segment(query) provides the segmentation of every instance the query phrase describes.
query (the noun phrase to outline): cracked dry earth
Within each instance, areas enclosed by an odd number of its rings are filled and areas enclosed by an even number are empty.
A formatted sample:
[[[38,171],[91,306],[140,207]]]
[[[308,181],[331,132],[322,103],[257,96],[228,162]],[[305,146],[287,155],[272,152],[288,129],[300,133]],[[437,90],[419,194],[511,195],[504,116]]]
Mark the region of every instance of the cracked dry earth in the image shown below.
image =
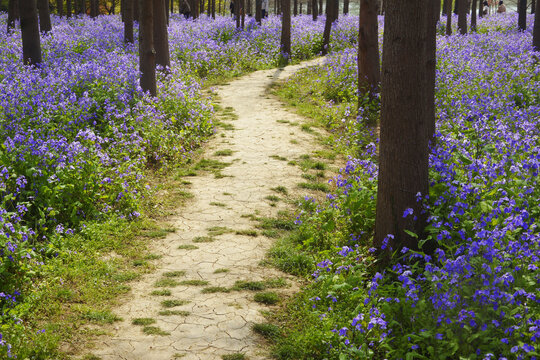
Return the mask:
[[[279,194],[270,189],[281,186],[293,191],[301,180],[301,169],[288,165],[282,158],[293,159],[314,150],[314,137],[285,122],[303,122],[299,116],[285,110],[278,101],[267,96],[266,89],[276,80],[286,78],[301,67],[317,64],[316,60],[277,70],[258,71],[217,89],[221,107],[234,111],[238,119],[229,121],[232,127],[215,137],[206,148],[207,157],[232,163],[217,177],[208,172],[189,179],[194,197],[188,205],[179,209],[171,221],[176,231],[155,245],[152,251],[163,256],[157,265],[159,270],[135,284],[129,298],[114,312],[124,320],[116,326],[112,337],[101,338],[91,352],[102,360],[124,360],[221,359],[223,355],[241,353],[251,360],[268,358],[262,338],[251,330],[254,323],[266,322],[261,312],[269,307],[253,301],[254,292],[248,290],[210,293],[202,291],[206,287],[231,288],[238,280],[259,281],[282,278],[291,286],[274,290],[283,296],[295,290],[294,279],[270,267],[259,266],[273,241],[261,235],[253,236],[254,222],[244,215],[251,214],[269,217],[290,206],[281,200],[274,208],[265,197]],[[149,317],[152,328],[146,328],[162,334],[147,334],[143,332],[144,326],[133,325],[133,319]],[[212,156],[217,151],[226,149],[234,152],[228,158]],[[192,242],[208,238],[211,242]],[[156,287],[160,282],[171,287]],[[156,296],[156,291],[165,290],[160,296]]]

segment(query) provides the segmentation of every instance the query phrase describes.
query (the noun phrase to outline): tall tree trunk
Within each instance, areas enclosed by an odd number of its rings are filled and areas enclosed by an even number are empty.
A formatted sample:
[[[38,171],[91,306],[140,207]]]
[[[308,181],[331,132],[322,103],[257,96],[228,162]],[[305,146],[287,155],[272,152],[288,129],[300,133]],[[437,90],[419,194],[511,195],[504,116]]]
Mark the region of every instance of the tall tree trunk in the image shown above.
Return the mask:
[[[291,7],[290,0],[281,0],[282,4],[282,25],[281,42],[281,46],[282,60],[284,64],[288,64],[291,54]]]
[[[217,0],[211,0],[211,16],[214,20],[216,16],[216,5],[215,1]]]
[[[436,20],[436,24],[439,20],[440,22],[441,10],[441,4],[440,0],[436,0],[434,1],[435,5],[435,12],[434,17]]]
[[[64,13],[64,7],[63,0],[56,0],[57,10],[58,15],[59,17],[63,17]]]
[[[112,0],[111,5],[112,14],[115,15],[116,13],[116,0]]]
[[[164,6],[165,6],[166,24],[168,27],[169,23],[169,15],[170,17],[169,10],[169,5],[173,3],[173,1],[169,0],[165,0]]]
[[[133,4],[132,2],[133,8],[133,20],[139,22],[140,20],[140,4],[141,6],[140,0],[133,0]],[[153,44],[152,45],[153,47]]]
[[[478,13],[478,18],[484,17],[483,16],[483,0],[479,0]]]
[[[457,15],[459,14],[459,7],[460,3],[459,5],[460,0],[454,0],[454,14]]]
[[[170,61],[168,37],[166,19],[166,13],[165,0],[153,0],[153,33],[156,65],[160,65],[164,68],[170,68]]]
[[[122,12],[124,19],[124,43],[134,43],[133,22],[133,2],[139,0],[123,0],[124,8],[123,7]]]
[[[240,0],[240,4],[241,22],[241,28],[244,29],[245,27],[245,0]]]
[[[298,15],[298,0],[293,0],[293,15],[296,16]]]
[[[477,26],[476,10],[477,2],[479,0],[472,0],[471,15],[471,32],[476,32]]]
[[[532,0],[531,3],[531,14],[534,14],[535,12],[536,4],[536,0]]]
[[[348,14],[349,12],[349,0],[344,0],[343,9],[343,14]]]
[[[447,13],[447,5],[448,1],[452,1],[450,0],[443,0],[442,9],[442,15],[446,15]]]
[[[36,0],[25,0],[20,2],[19,6],[20,12],[21,29],[23,52],[23,63],[30,65],[40,64],[42,60],[41,53],[40,38]]]
[[[139,54],[140,58],[139,63],[141,75],[140,84],[143,91],[148,92],[153,96],[156,96],[156,81],[155,58],[153,27],[153,0],[140,0],[140,17],[139,40]]]
[[[303,4],[304,3],[300,2],[299,7],[299,14],[302,15],[303,13]]]
[[[417,239],[407,234],[404,230],[412,231],[421,238],[426,222],[426,214],[422,214],[422,203],[417,201],[416,194],[428,195],[428,124],[433,121],[428,104],[430,100],[426,85],[428,81],[428,75],[425,70],[430,67],[427,52],[427,45],[435,40],[428,37],[428,24],[432,24],[433,15],[423,0],[388,1],[385,14],[382,72],[381,115],[378,186],[374,247],[384,249],[385,238],[394,250],[404,246],[414,249],[418,248]],[[413,209],[413,215],[404,217],[404,211],[409,208]],[[387,256],[392,253],[387,249],[382,252]],[[393,237],[387,238],[390,233]]]
[[[446,35],[448,36],[452,34],[452,1],[450,0],[448,0],[447,4],[447,8],[446,10],[447,14],[446,31]]]
[[[432,5],[427,7],[427,23],[426,36],[427,40],[425,46],[426,55],[425,58],[426,85],[424,87],[426,90],[426,110],[430,120],[427,125],[428,144],[431,141],[435,142],[435,94],[436,72],[436,46],[437,24],[440,18],[440,8],[441,4],[440,0],[428,2],[428,5]]]
[[[234,14],[236,22],[236,27],[238,30],[241,26],[240,11],[240,0],[236,0],[234,6]]]
[[[255,19],[258,24],[261,24],[262,12],[262,1],[260,0],[255,0]]]
[[[39,19],[40,31],[46,33],[48,33],[52,29],[50,17],[49,5],[49,1],[47,0],[38,0],[39,15]],[[22,0],[23,2],[29,0]]]
[[[250,0],[245,0],[246,2],[246,14],[248,15],[252,15],[252,1]]]
[[[312,17],[313,21],[317,21],[319,12],[318,7],[318,0],[311,0],[312,8]]]
[[[467,34],[467,0],[455,0],[458,4],[458,31],[463,35]]]
[[[536,51],[540,52],[540,5],[540,1],[537,1],[536,4],[533,32],[533,49]]]
[[[527,0],[518,0],[518,28],[521,32],[526,30],[526,18]]]
[[[312,13],[312,2],[311,0],[307,0],[307,6],[306,13],[307,15],[311,15]]]
[[[8,35],[11,31],[11,30],[15,28],[15,21],[17,18],[18,0],[9,0],[8,5],[8,12],[7,29],[7,33]]]
[[[323,0],[319,0],[318,5],[318,15],[322,15],[323,11]]]
[[[99,5],[98,0],[90,0],[90,6],[91,6],[90,10],[90,14],[93,19],[99,15]]]
[[[66,14],[69,19],[72,15],[72,0],[66,0],[66,13],[68,14]]]
[[[360,95],[367,92],[374,93],[378,91],[380,83],[380,68],[379,57],[378,34],[377,4],[379,0],[360,0],[359,30],[358,55],[358,90]]]
[[[205,0],[200,0],[199,3],[199,15],[204,13],[205,5]]]
[[[326,20],[323,34],[322,51],[322,55],[326,55],[328,52],[330,44],[330,39],[332,24],[337,18],[337,10],[336,5],[339,5],[338,0],[326,0]]]

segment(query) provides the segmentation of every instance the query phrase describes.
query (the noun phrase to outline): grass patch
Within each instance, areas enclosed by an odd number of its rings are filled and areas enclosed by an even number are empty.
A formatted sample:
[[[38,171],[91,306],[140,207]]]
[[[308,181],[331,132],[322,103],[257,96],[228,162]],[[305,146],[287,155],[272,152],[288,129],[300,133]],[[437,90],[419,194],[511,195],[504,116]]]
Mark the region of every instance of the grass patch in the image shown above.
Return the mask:
[[[154,287],[175,287],[179,285],[178,281],[175,280],[171,278],[163,278],[155,282]]]
[[[213,227],[207,228],[208,234],[211,236],[217,236],[233,232],[233,230],[229,228],[225,227],[215,226]]]
[[[148,335],[151,335],[166,336],[171,334],[165,331],[164,331],[158,327],[154,326],[146,326],[143,328],[143,332]]]
[[[215,241],[215,240],[213,237],[209,236],[198,236],[191,240],[195,243],[207,243]]]
[[[171,300],[164,300],[160,303],[162,307],[169,308],[185,305],[186,304],[190,302],[186,300],[173,299],[169,299]]]
[[[325,183],[300,183],[299,182],[298,187],[305,189],[324,192],[326,193],[330,191],[329,186]]]
[[[286,195],[288,194],[288,190],[283,186],[278,186],[270,189],[272,190],[272,191]]]
[[[258,236],[258,232],[255,230],[249,229],[245,229],[247,230],[238,230],[234,233],[237,235],[241,235],[246,236],[256,237]]]
[[[270,201],[273,202],[277,202],[281,200],[278,196],[274,195],[268,195],[270,196],[266,196],[265,199]]]
[[[267,339],[274,341],[281,337],[282,333],[280,328],[277,326],[272,324],[266,323],[257,323],[259,324],[254,324],[252,328],[254,332],[255,332],[261,335]]]
[[[281,161],[287,161],[287,158],[277,155],[271,155],[270,158]]]
[[[215,156],[229,156],[233,155],[234,152],[232,150],[228,149],[223,149],[225,150],[219,150],[214,153]]]
[[[214,272],[215,274],[220,273],[226,273],[230,272],[230,270],[226,268],[218,268],[220,269],[216,269]]]
[[[171,271],[163,273],[163,276],[166,277],[171,278],[185,276],[186,272],[187,271],[181,270],[177,271]]]
[[[162,258],[162,255],[154,254],[148,254],[142,259],[147,260],[157,260]]]
[[[121,321],[122,319],[113,313],[109,310],[98,310],[85,308],[81,311],[80,318],[84,319],[94,323],[107,324],[111,324],[117,321]]]
[[[171,296],[171,291],[167,289],[162,289],[164,290],[155,290],[150,293],[150,295],[155,296]]]
[[[232,288],[232,290],[240,291],[244,290],[257,291],[261,291],[266,289],[266,286],[264,282],[260,281],[249,281],[239,280],[237,281],[236,281]]]
[[[190,313],[189,311],[179,310],[162,310],[157,313],[161,316],[186,316],[190,315]]]
[[[225,287],[215,286],[213,287],[208,287],[201,290],[201,293],[227,293],[231,291],[231,289]]]
[[[205,280],[198,280],[195,279],[191,280],[184,280],[180,282],[180,285],[195,286],[204,286],[209,284],[209,282]]]
[[[277,293],[273,292],[263,292],[259,293],[254,294],[254,301],[268,305],[273,305],[279,302],[279,296]]]
[[[248,358],[242,353],[232,353],[234,354],[229,354],[223,355],[220,357],[224,360],[247,360]]]
[[[209,159],[201,159],[193,168],[194,170],[198,170],[214,172],[221,170],[232,164],[232,163],[221,162],[221,161]]]
[[[157,321],[156,320],[151,318],[136,318],[132,320],[132,324],[135,325],[141,326],[145,326],[153,324]]]
[[[178,249],[183,250],[192,250],[199,249],[199,247],[191,244],[183,244],[179,246],[178,245]]]
[[[227,205],[225,203],[217,202],[210,202],[210,205],[220,207],[226,207]]]

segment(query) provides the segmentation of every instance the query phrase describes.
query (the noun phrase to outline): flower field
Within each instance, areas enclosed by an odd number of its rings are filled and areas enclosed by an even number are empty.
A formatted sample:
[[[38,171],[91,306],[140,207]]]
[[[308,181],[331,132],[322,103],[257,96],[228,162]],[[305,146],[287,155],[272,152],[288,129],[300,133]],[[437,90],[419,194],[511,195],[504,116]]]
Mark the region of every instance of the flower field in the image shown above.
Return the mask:
[[[376,266],[370,243],[374,225],[377,170],[377,140],[367,112],[351,118],[356,101],[356,49],[352,48],[333,54],[316,74],[306,72],[289,81],[281,91],[286,99],[306,88],[316,90],[306,98],[321,107],[320,117],[332,132],[336,148],[349,155],[347,165],[334,181],[338,189],[321,204],[306,197],[297,220],[299,228],[292,238],[293,248],[300,249],[295,259],[318,258],[312,266],[298,265],[293,272],[311,273],[315,281],[289,310],[305,320],[299,325],[292,324],[289,337],[281,341],[276,350],[277,358],[380,359],[533,359],[540,357],[540,222],[539,218],[540,118],[540,54],[532,51],[532,17],[528,18],[529,29],[522,34],[517,31],[517,14],[483,18],[479,21],[478,33],[437,38],[437,82],[436,86],[437,130],[430,157],[430,194],[417,194],[429,212],[428,239],[419,239],[421,246],[434,240],[438,248],[433,252],[402,249],[390,267]],[[377,100],[364,99],[365,108],[378,109]],[[402,216],[416,216],[408,208]]]
[[[188,162],[194,149],[213,133],[213,108],[211,100],[201,90],[205,81],[227,78],[258,69],[274,67],[278,64],[280,23],[278,17],[271,17],[260,27],[249,21],[246,31],[237,31],[230,18],[220,17],[215,21],[204,17],[195,22],[173,14],[169,28],[172,66],[169,74],[158,76],[158,97],[151,98],[143,94],[138,83],[138,64],[137,45],[123,44],[123,25],[117,16],[102,16],[94,20],[87,18],[64,19],[53,16],[53,32],[41,36],[44,61],[38,68],[22,66],[21,32],[5,33],[7,14],[0,14],[0,306],[0,357],[13,356],[45,359],[52,355],[52,350],[43,350],[35,339],[42,331],[29,323],[33,313],[48,298],[37,299],[32,292],[48,282],[44,277],[51,264],[67,264],[76,253],[70,248],[75,241],[83,242],[89,231],[87,225],[118,219],[132,220],[140,216],[142,199],[153,193],[146,178],[152,170],[180,167]],[[312,57],[319,52],[324,18],[314,24],[308,17],[299,17],[293,21],[293,61]],[[355,20],[351,17],[344,20],[334,31],[333,49],[340,50],[356,41]],[[53,280],[61,286],[63,279]]]

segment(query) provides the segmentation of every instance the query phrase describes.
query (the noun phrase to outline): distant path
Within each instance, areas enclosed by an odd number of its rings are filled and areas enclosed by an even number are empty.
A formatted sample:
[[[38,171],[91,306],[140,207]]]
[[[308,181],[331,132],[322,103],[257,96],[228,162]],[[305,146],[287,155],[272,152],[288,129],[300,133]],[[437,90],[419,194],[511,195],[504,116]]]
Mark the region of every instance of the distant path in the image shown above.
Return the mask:
[[[273,216],[290,205],[281,200],[274,208],[265,197],[279,194],[270,189],[283,185],[291,192],[301,180],[301,170],[296,166],[289,166],[283,158],[291,160],[314,150],[315,142],[312,136],[283,121],[302,122],[300,117],[283,109],[280,103],[266,95],[266,88],[275,81],[289,76],[301,67],[317,64],[321,60],[314,60],[280,70],[259,71],[243,77],[217,89],[221,106],[233,108],[238,120],[221,120],[234,126],[234,130],[220,130],[226,137],[218,135],[209,143],[205,158],[233,163],[222,170],[223,177],[217,178],[210,172],[186,179],[192,182],[191,192],[195,196],[187,206],[180,208],[172,224],[177,230],[159,243],[151,250],[163,256],[155,273],[143,277],[141,281],[133,284],[133,289],[121,307],[114,312],[124,320],[116,326],[113,338],[102,338],[91,352],[103,360],[125,360],[220,359],[224,354],[243,353],[251,360],[269,358],[261,346],[262,339],[250,329],[252,324],[266,321],[259,311],[269,308],[253,301],[253,292],[241,291],[202,293],[203,286],[182,285],[168,288],[157,288],[153,285],[161,279],[209,281],[208,286],[232,287],[237,280],[261,281],[267,278],[288,277],[272,268],[259,266],[273,240],[260,235],[256,237],[236,234],[238,230],[253,230],[256,223],[241,215]],[[134,318],[151,318],[157,320],[154,326],[171,335],[148,335],[143,333],[143,327],[131,324]],[[164,300],[188,300],[187,304],[172,307],[167,310],[190,312],[177,315],[158,315],[165,309],[160,303]],[[224,234],[214,235],[215,241],[194,243],[193,239],[210,235],[208,229],[214,227],[226,228]],[[171,296],[154,296],[150,292],[165,289],[171,290]],[[166,272],[185,271],[185,275],[171,278],[163,277]],[[217,150],[233,150],[231,156],[214,156]],[[198,249],[178,249],[182,245],[197,245]],[[292,289],[275,289],[279,294]],[[215,273],[219,268],[230,271]],[[287,280],[294,287],[293,281]]]

